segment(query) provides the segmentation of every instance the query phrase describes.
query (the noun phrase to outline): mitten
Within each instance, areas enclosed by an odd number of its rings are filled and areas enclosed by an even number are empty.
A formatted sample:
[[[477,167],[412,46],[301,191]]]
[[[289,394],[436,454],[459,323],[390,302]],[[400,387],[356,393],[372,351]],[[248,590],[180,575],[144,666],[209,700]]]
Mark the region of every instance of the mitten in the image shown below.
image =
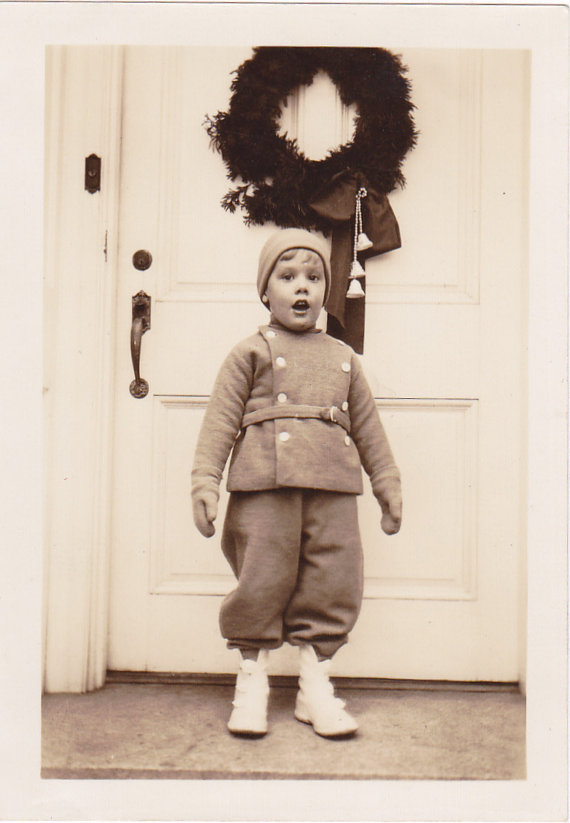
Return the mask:
[[[215,530],[213,523],[217,516],[218,502],[218,496],[217,492],[204,490],[205,491],[194,491],[192,499],[194,523],[202,535],[206,537],[214,536]]]
[[[402,517],[402,503],[401,484],[399,478],[393,477],[387,477],[378,483],[374,489],[374,493],[381,507],[383,513],[381,523],[382,528],[385,533],[389,535],[396,534],[400,529]]]

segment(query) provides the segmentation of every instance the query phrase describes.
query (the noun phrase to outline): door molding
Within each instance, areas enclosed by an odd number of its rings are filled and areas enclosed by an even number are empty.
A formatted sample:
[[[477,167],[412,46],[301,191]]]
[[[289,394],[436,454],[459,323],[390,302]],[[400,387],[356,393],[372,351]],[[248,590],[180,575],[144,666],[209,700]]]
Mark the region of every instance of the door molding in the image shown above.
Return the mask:
[[[477,502],[478,470],[477,459],[478,401],[473,399],[416,398],[412,399],[384,399],[376,401],[385,426],[394,422],[389,417],[402,422],[404,417],[412,415],[418,420],[436,417],[449,433],[450,442],[446,456],[434,445],[433,450],[443,462],[437,469],[448,474],[458,501],[454,511],[450,513],[442,530],[432,523],[430,539],[421,550],[429,552],[434,543],[456,543],[463,548],[457,555],[450,550],[445,563],[427,571],[421,563],[410,562],[406,569],[395,572],[390,563],[376,576],[368,574],[364,586],[364,599],[417,600],[475,600],[477,593]],[[226,596],[235,586],[235,579],[229,570],[224,574],[204,574],[199,565],[188,566],[184,550],[187,534],[177,540],[179,531],[173,526],[172,513],[177,506],[176,464],[185,445],[176,450],[172,444],[182,441],[181,430],[191,440],[190,433],[198,430],[208,398],[199,396],[169,395],[155,395],[153,399],[153,471],[150,513],[150,572],[149,591],[156,595]],[[362,506],[368,497],[375,513],[378,504],[367,489]],[[425,488],[422,493],[423,500],[429,500],[430,490]],[[185,461],[191,462],[191,455],[184,454]]]
[[[45,503],[44,533],[43,682],[45,691],[86,691],[104,684],[107,659],[112,426],[115,338],[115,306],[122,91],[124,47],[50,47],[46,53],[46,98],[44,292]],[[92,194],[84,190],[84,159],[93,152],[102,158],[101,191]]]

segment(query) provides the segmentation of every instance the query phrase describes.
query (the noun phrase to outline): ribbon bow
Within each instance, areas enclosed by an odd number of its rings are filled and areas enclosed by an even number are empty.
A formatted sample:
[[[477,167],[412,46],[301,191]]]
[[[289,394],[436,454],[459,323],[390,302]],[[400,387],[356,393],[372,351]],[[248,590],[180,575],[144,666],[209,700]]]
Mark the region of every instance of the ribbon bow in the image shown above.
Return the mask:
[[[360,261],[398,248],[402,245],[397,221],[385,194],[380,194],[370,187],[362,174],[346,169],[332,177],[328,184],[322,188],[310,205],[313,211],[332,222],[331,265],[331,285],[329,297],[325,306],[328,316],[327,332],[348,343],[359,353],[363,353],[364,329],[364,299],[347,300],[346,296],[350,270],[353,257],[353,221],[355,217],[357,194],[362,188],[366,189],[366,196],[361,200],[363,229],[373,244],[365,251],[359,252]]]

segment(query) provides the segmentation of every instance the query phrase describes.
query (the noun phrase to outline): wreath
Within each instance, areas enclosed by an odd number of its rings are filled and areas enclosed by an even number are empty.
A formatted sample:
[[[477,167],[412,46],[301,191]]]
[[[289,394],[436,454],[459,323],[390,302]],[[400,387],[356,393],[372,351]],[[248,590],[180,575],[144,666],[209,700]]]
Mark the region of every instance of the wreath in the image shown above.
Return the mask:
[[[359,252],[361,263],[368,257],[400,246],[398,226],[386,198],[389,192],[405,183],[402,168],[403,158],[415,144],[417,136],[412,117],[413,104],[405,68],[398,57],[381,48],[339,47],[259,47],[234,73],[229,110],[206,118],[205,125],[213,147],[220,152],[226,166],[228,178],[235,184],[222,199],[223,208],[233,213],[239,207],[245,212],[244,223],[260,225],[270,221],[281,227],[298,227],[332,234],[331,262],[333,286],[326,310],[345,328],[347,311],[363,313],[358,307],[345,305],[346,283],[349,278],[351,238],[357,214],[357,204],[362,205],[361,220],[372,242],[367,249]],[[310,85],[318,71],[326,72],[335,85],[343,104],[357,106],[353,138],[320,160],[313,160],[305,156],[294,139],[278,131],[281,111],[289,95],[299,87]],[[357,196],[364,189],[363,200]]]

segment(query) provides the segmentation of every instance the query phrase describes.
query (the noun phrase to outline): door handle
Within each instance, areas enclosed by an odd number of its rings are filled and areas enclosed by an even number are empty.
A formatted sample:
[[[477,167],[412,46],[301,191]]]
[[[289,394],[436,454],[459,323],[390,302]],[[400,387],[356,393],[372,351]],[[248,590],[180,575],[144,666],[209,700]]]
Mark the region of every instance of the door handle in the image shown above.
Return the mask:
[[[147,381],[140,377],[140,364],[141,342],[142,336],[150,327],[151,298],[142,290],[132,297],[131,353],[131,355],[135,378],[130,385],[130,392],[132,396],[138,399],[143,398],[147,395],[149,389],[149,385]]]

